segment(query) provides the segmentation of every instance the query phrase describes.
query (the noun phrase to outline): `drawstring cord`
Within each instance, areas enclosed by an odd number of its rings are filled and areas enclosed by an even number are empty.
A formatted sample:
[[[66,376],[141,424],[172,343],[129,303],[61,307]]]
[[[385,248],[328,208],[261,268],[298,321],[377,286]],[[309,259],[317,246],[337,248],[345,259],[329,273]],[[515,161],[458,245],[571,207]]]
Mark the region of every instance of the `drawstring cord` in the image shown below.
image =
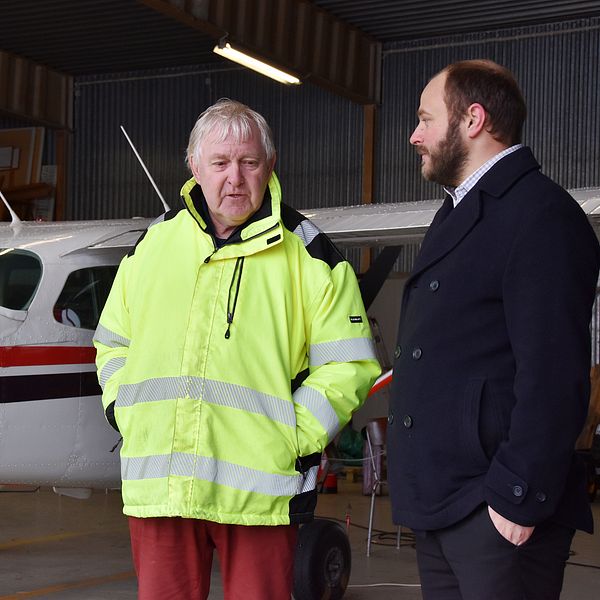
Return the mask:
[[[237,257],[236,263],[230,285],[228,294],[227,315],[227,321],[228,325],[225,334],[225,339],[230,339],[230,330],[233,320],[237,303],[240,287],[244,261],[244,257]],[[232,304],[232,290],[235,284],[235,292]]]

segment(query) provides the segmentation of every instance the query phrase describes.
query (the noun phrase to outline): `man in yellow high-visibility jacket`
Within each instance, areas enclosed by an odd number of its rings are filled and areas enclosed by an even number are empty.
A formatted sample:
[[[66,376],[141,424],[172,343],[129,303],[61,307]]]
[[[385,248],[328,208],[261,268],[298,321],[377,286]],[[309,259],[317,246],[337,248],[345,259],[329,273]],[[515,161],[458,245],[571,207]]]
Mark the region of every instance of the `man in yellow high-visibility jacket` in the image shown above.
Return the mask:
[[[204,598],[208,595],[213,548],[218,552],[226,599],[262,600],[290,598],[297,524],[312,519],[316,498],[316,478],[321,452],[363,401],[379,372],[366,315],[353,270],[322,232],[298,212],[282,204],[280,185],[274,173],[275,153],[271,132],[263,117],[237,101],[221,100],[201,114],[190,136],[187,158],[193,177],[182,188],[183,208],[166,213],[147,230],[131,253],[123,259],[95,335],[98,369],[107,419],[124,436],[121,453],[124,511],[129,517],[133,553],[141,600]]]

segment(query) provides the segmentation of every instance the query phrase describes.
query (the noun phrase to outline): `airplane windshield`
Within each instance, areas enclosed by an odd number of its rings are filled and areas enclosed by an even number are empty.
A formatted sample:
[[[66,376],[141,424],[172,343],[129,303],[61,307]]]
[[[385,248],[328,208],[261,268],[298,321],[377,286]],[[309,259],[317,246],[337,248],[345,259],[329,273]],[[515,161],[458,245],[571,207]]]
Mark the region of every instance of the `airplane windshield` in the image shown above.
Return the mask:
[[[0,306],[13,310],[27,310],[35,296],[42,274],[42,266],[40,260],[34,253],[24,250],[0,248]]]
[[[98,323],[101,312],[110,291],[118,266],[113,264],[106,266],[97,266],[76,270],[70,274],[60,295],[54,307],[54,317],[60,323],[68,326],[86,329],[95,329]]]

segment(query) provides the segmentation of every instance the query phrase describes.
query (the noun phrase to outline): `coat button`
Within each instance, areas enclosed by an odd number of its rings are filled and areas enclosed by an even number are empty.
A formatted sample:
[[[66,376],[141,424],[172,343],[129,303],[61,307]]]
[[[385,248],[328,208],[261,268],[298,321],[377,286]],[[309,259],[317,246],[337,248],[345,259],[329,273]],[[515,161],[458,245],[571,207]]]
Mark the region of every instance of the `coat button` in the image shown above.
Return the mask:
[[[421,358],[422,354],[422,352],[421,348],[415,348],[412,353],[412,357],[414,360],[418,360]]]
[[[394,354],[394,358],[397,359],[401,356],[402,350],[400,345],[398,345],[395,349]]]
[[[405,415],[403,418],[403,425],[407,428],[411,428],[413,424],[413,420],[411,416],[409,415]]]
[[[518,485],[514,485],[512,489],[513,495],[516,497],[521,497],[523,494],[523,490],[522,486]]]
[[[434,292],[438,290],[440,285],[438,280],[434,280],[430,282],[429,287],[432,292]]]
[[[547,499],[547,495],[543,492],[537,492],[536,496],[536,500],[540,503],[542,503],[546,501]]]
[[[388,416],[387,420],[389,425],[393,424],[394,420],[394,416],[393,413],[390,413]]]

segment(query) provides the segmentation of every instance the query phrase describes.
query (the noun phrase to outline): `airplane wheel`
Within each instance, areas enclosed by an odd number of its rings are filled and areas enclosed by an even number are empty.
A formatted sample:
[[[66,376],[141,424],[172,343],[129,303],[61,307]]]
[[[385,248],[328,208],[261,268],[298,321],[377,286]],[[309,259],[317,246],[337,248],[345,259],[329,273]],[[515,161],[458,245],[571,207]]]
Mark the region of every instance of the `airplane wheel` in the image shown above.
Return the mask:
[[[338,600],[342,598],[346,589],[350,577],[351,561],[351,553],[349,541],[346,532],[342,526],[336,522],[320,519],[315,520],[300,527],[298,537],[294,569],[294,583],[293,596],[295,600]]]

